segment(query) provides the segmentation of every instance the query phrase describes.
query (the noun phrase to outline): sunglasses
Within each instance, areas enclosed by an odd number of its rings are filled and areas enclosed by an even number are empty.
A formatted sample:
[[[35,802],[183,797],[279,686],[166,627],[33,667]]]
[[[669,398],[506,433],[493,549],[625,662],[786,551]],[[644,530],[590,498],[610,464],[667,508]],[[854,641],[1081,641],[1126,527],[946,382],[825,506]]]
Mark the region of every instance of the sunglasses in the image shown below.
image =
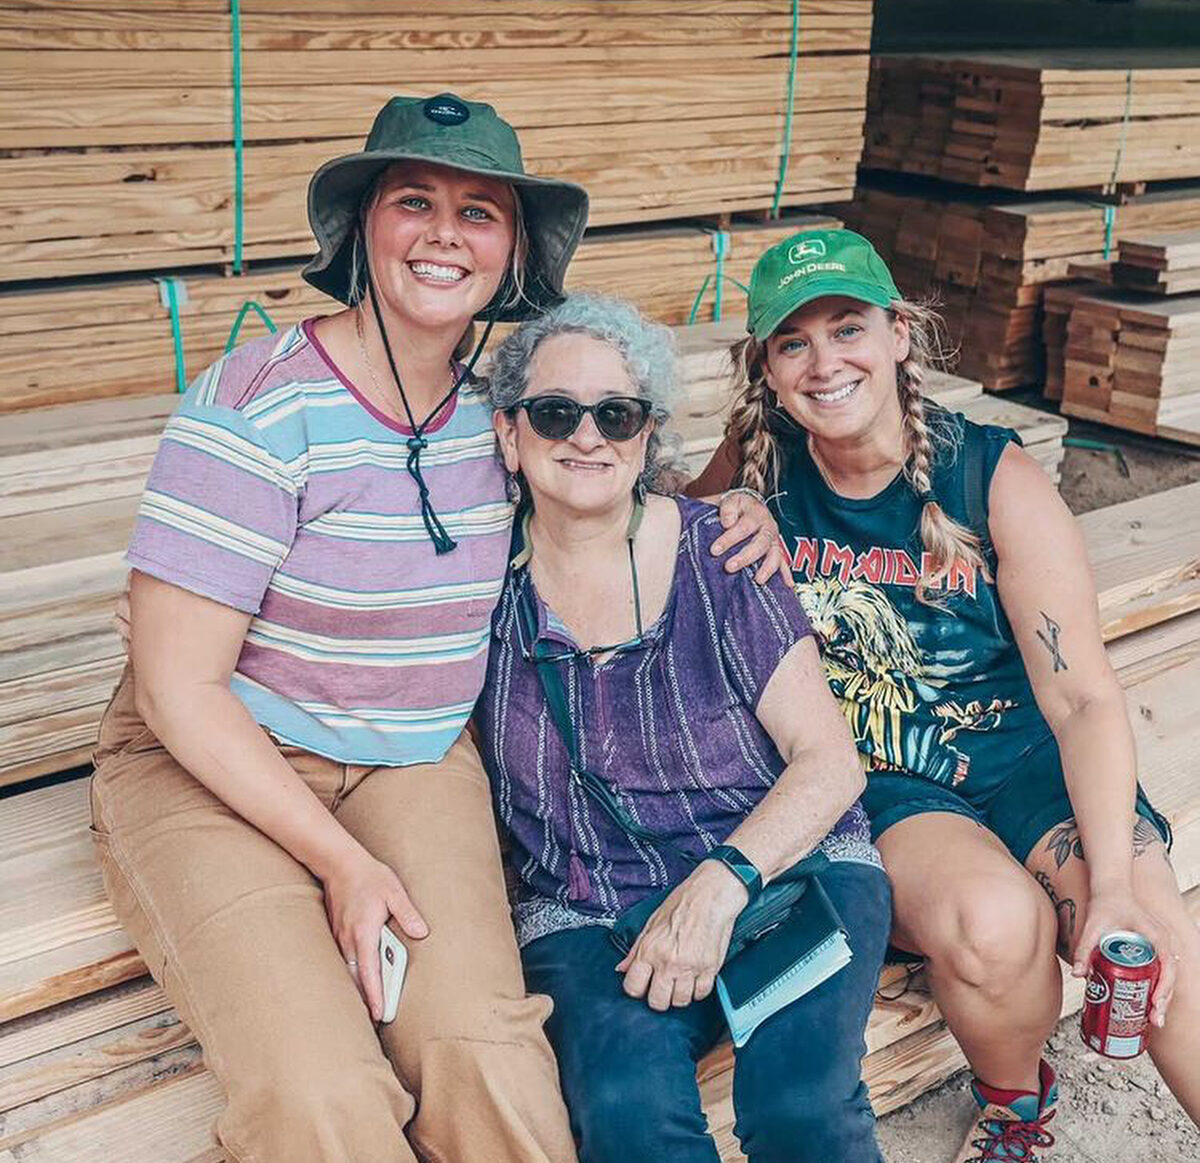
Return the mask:
[[[585,414],[591,414],[598,430],[608,440],[618,442],[627,441],[637,436],[644,428],[653,410],[650,401],[641,398],[618,396],[608,397],[595,404],[585,405],[567,396],[547,394],[521,400],[507,410],[511,417],[519,408],[526,412],[531,426],[536,433],[546,439],[561,440],[568,438],[577,430]]]

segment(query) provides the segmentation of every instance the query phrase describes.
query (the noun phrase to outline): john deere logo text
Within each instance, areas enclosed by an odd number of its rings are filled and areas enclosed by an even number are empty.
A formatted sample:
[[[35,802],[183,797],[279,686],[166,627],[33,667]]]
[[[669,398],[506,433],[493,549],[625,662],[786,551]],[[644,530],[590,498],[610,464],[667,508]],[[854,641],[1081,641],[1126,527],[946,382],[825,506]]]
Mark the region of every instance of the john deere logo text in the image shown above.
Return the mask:
[[[806,259],[823,258],[826,254],[826,243],[821,239],[812,239],[797,243],[790,248],[788,256],[790,263],[797,264],[802,262]]]

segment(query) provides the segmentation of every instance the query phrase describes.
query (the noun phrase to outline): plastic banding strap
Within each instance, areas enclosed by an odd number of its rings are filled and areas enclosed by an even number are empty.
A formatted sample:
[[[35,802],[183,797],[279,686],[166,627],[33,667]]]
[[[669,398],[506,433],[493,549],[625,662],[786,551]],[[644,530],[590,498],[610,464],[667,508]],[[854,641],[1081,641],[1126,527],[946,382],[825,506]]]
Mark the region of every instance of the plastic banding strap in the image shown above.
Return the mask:
[[[798,58],[799,36],[799,0],[792,0],[792,24],[784,135],[776,186],[770,214],[774,218],[778,217],[789,165],[792,135],[795,86]]]
[[[716,270],[706,275],[694,299],[687,321],[688,325],[695,324],[705,295],[709,287],[715,283],[713,321],[720,321],[723,308],[723,288],[725,283],[729,283],[748,295],[750,290],[745,284],[725,273],[725,260],[728,254],[731,240],[728,231],[712,231],[712,244],[716,262]]]
[[[1126,73],[1126,89],[1124,110],[1118,144],[1108,185],[1110,189],[1115,190],[1118,180],[1118,176],[1126,145],[1130,119],[1133,87],[1133,70],[1131,66]]]
[[[234,160],[234,242],[233,270],[236,275],[242,273],[244,240],[244,160],[243,119],[242,47],[241,40],[240,0],[230,0],[232,67],[232,101]]]
[[[1114,227],[1116,215],[1116,208],[1113,204],[1104,205],[1104,224],[1105,230],[1103,252],[1103,259],[1107,262],[1111,255]]]
[[[278,332],[277,326],[263,307],[257,302],[253,300],[247,300],[243,304],[236,318],[224,349],[226,355],[234,349],[241,328],[248,313],[253,310],[272,335]]]
[[[161,303],[169,312],[174,354],[177,393],[182,394],[187,390],[187,377],[183,347],[180,309],[187,301],[186,285],[176,278],[166,277],[157,279]]]

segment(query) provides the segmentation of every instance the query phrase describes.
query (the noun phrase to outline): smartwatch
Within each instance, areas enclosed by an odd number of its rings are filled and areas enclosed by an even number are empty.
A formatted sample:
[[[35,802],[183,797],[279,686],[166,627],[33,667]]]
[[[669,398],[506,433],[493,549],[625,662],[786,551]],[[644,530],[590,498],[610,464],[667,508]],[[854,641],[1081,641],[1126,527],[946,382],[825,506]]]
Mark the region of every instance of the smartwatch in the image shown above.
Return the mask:
[[[727,844],[722,844],[709,851],[705,859],[718,861],[726,866],[746,887],[749,895],[748,903],[752,903],[762,890],[763,884],[761,873],[751,860],[735,847]]]

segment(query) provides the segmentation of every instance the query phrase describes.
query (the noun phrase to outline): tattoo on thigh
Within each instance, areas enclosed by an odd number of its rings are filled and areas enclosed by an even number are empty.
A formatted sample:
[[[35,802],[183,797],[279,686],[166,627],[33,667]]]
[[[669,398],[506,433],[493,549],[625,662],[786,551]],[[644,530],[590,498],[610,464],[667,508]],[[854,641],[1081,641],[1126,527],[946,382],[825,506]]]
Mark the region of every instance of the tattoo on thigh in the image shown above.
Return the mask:
[[[1073,941],[1077,914],[1077,906],[1073,899],[1058,896],[1048,874],[1039,871],[1034,874],[1036,880],[1047,894],[1055,910],[1059,926],[1059,947],[1068,950]]]
[[[1053,854],[1057,868],[1061,869],[1071,855],[1084,860],[1083,846],[1073,819],[1056,827],[1050,834],[1045,850]]]
[[[1051,655],[1054,673],[1069,670],[1068,666],[1059,646],[1059,639],[1061,627],[1043,611],[1039,611],[1045,623],[1044,630],[1037,630],[1036,634]]]
[[[1146,818],[1138,816],[1134,825],[1133,834],[1133,855],[1136,860],[1154,844],[1161,841],[1161,837],[1156,827]]]

